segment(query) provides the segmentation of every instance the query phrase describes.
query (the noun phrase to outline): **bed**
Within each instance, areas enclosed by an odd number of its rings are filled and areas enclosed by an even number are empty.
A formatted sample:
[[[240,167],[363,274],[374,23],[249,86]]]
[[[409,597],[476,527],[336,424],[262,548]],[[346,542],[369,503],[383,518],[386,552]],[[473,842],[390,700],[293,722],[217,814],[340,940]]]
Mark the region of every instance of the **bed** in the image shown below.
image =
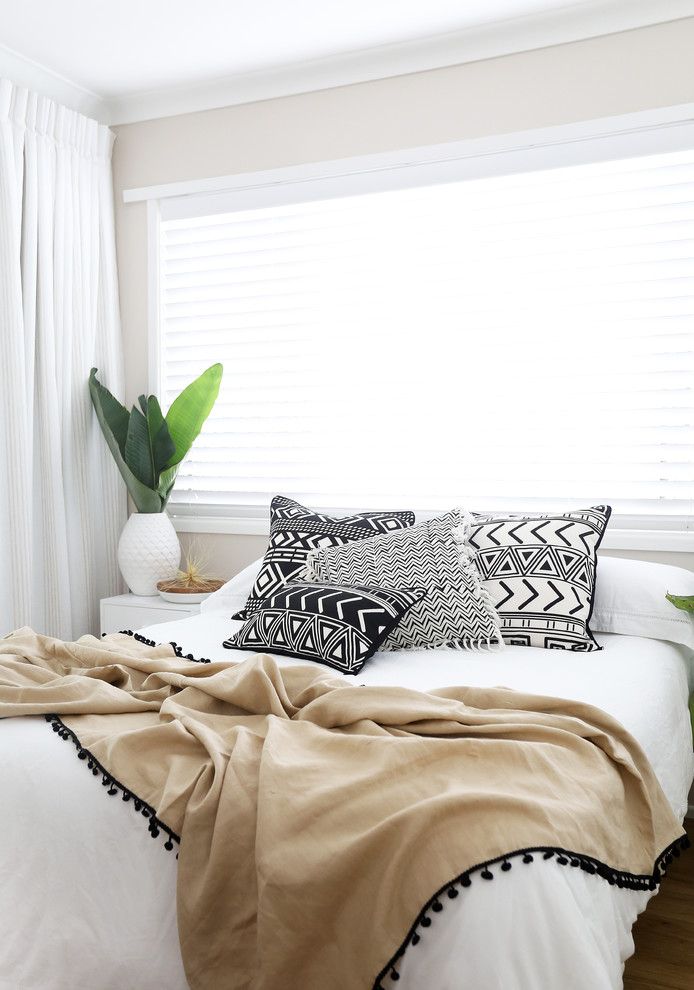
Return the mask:
[[[156,841],[131,801],[109,800],[107,783],[86,770],[73,734],[60,732],[61,723],[37,714],[0,721],[1,782],[0,923],[7,936],[0,941],[0,989],[5,990],[123,990],[124,986],[184,990],[189,986],[179,946],[176,898],[178,863],[165,831]],[[354,675],[331,669],[330,676],[366,691],[372,688],[410,689],[430,697],[454,684],[482,690],[498,686],[526,695],[570,700],[608,714],[625,728],[646,755],[674,821],[684,819],[694,767],[688,708],[693,639],[690,619],[663,599],[666,592],[691,593],[694,577],[687,571],[658,564],[601,557],[589,615],[596,648],[585,652],[508,644],[502,649],[378,649]],[[614,882],[616,875],[557,853],[542,855],[542,842],[526,866],[523,856],[503,857],[470,873],[474,882],[456,887],[456,896],[432,896],[414,915],[397,953],[388,952],[367,987],[498,990],[618,990],[625,960],[633,951],[631,926],[657,888],[657,883]],[[244,610],[265,562],[257,561],[208,599],[199,616],[134,631],[137,644],[174,643],[178,663],[212,668],[255,663],[253,652],[222,645],[249,623],[229,617]],[[344,973],[334,969],[324,985],[350,989],[350,959],[361,952],[363,943],[347,943]],[[309,660],[265,650],[281,670],[320,668]],[[372,942],[379,941],[384,912],[375,907],[366,927]],[[678,838],[655,856],[660,869],[682,846]],[[238,982],[232,972],[227,982],[207,985],[274,987],[272,982]]]

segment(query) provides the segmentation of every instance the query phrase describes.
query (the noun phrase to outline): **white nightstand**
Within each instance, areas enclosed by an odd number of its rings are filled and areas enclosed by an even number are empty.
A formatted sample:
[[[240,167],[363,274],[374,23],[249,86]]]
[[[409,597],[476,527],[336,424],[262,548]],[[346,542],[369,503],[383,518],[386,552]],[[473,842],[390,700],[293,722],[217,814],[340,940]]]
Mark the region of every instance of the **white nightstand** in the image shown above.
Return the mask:
[[[102,599],[100,603],[100,624],[102,634],[129,630],[136,631],[143,627],[183,618],[200,613],[200,604],[181,604],[168,602],[158,596],[144,597],[128,594]]]

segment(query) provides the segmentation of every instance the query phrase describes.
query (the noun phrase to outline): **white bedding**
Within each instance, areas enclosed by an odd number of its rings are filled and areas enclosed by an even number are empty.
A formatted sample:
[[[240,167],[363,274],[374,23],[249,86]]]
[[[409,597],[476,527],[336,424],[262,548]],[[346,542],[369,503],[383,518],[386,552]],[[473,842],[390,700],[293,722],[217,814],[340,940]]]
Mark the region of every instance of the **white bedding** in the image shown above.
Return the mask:
[[[107,795],[76,757],[72,744],[60,742],[42,718],[0,720],[0,931],[0,989],[9,990],[186,990],[176,931],[175,904],[176,859],[152,838],[131,806]],[[386,980],[383,986],[410,990],[595,990],[617,990],[621,987],[623,962],[632,952],[631,926],[651,895],[610,886],[598,877],[560,867],[554,860],[517,866],[494,883],[476,883],[443,910],[417,947],[407,952],[397,983]],[[684,816],[694,765],[686,702],[689,690],[689,654],[685,647],[639,637],[599,634],[604,651],[582,654],[509,647],[497,653],[477,654],[443,651],[377,654],[356,678],[357,683],[402,684],[424,690],[456,683],[496,685],[585,701],[603,708],[621,721],[643,746],[677,815]],[[221,642],[241,624],[230,622],[227,609],[141,630],[150,639],[176,642],[184,652],[214,660],[242,660],[248,655],[223,649]]]

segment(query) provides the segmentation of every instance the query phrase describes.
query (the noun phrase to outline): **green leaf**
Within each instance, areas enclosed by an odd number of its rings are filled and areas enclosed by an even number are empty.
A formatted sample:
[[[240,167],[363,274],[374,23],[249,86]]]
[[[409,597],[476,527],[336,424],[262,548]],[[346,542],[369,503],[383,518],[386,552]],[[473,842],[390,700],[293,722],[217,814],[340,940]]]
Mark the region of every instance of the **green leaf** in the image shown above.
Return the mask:
[[[151,453],[149,431],[147,419],[137,407],[132,407],[128,432],[125,449],[125,461],[136,478],[151,490],[155,490],[154,473]]]
[[[125,454],[130,415],[127,411],[96,378],[96,367],[90,373],[89,385],[91,398],[104,436],[135,505],[139,512],[148,513],[157,513],[163,511],[164,505],[160,496],[145,485],[135,476],[126,463]]]
[[[127,435],[129,420],[129,414],[127,410],[111,393],[107,388],[100,384],[96,377],[97,368],[91,368],[89,383],[90,393],[102,430],[108,442],[110,436],[115,442],[121,454],[124,455],[125,444]]]
[[[168,426],[163,416],[158,400],[155,396],[149,396],[147,403],[147,419],[149,435],[151,457],[155,483],[152,487],[157,487],[160,473],[167,462],[175,453],[175,444],[170,434]]]
[[[666,594],[666,598],[679,609],[692,612],[694,609],[694,596],[677,596],[669,594]]]
[[[184,389],[172,404],[166,416],[166,421],[175,446],[175,452],[165,466],[172,467],[181,463],[197,437],[216,400],[222,378],[223,366],[218,363],[209,368]]]
[[[164,507],[166,506],[178,474],[180,465],[178,464],[166,469],[161,473],[157,489],[157,493],[161,497]]]
[[[158,401],[153,395],[140,402],[147,412],[145,417],[136,406],[132,409],[126,445],[125,458],[126,462],[136,477],[149,488],[156,491],[158,484],[160,471],[176,450]]]

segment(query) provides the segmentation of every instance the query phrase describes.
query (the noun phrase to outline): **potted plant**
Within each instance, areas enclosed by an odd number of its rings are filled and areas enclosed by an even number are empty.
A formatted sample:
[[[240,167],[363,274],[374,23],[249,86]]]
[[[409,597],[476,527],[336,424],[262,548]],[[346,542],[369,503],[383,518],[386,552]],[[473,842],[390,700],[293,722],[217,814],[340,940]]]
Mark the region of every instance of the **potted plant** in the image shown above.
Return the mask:
[[[97,380],[95,367],[91,370],[89,381],[90,395],[103,433],[137,511],[130,516],[119,541],[118,560],[123,576],[134,594],[148,596],[157,595],[157,581],[175,576],[180,560],[180,544],[165,509],[182,462],[198,435],[217,398],[223,371],[222,365],[217,363],[206,370],[180,393],[164,417],[156,397],[141,395],[130,412]]]

